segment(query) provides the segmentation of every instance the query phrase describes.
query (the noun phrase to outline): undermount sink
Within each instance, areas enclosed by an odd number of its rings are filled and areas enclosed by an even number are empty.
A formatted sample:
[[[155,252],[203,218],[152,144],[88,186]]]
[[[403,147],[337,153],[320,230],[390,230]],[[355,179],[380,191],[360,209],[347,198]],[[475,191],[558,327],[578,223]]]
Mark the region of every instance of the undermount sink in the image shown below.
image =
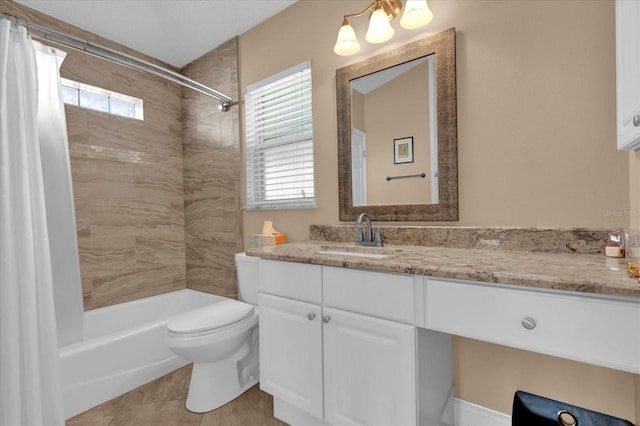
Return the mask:
[[[353,251],[331,250],[321,250],[317,252],[320,254],[338,255],[343,256],[349,256],[369,258],[385,258],[389,256],[388,254],[375,253],[357,252]]]

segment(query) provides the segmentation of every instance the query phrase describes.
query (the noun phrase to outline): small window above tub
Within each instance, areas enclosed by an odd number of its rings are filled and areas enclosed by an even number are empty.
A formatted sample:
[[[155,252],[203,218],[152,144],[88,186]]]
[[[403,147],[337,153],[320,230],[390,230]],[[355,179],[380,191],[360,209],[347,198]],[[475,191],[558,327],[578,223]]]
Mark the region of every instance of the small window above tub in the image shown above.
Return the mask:
[[[73,105],[116,115],[140,120],[144,120],[143,109],[143,100],[138,98],[82,83],[63,78],[61,80],[63,100],[65,104]]]

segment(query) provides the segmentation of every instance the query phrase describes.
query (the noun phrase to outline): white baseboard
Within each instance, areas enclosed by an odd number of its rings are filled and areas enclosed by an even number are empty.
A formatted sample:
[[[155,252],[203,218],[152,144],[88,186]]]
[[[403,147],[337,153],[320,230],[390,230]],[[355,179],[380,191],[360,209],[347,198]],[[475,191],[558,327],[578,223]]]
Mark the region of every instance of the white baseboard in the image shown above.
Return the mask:
[[[454,426],[511,426],[511,416],[471,403],[467,401],[455,398],[454,401]],[[320,426],[328,426],[328,424],[297,409],[282,401],[274,397],[274,413],[275,417],[291,425]]]
[[[455,426],[511,426],[511,416],[471,403],[467,401],[456,398],[454,402],[454,422]]]
[[[289,425],[298,426],[296,425],[313,426],[332,426],[322,420],[312,416],[301,410],[275,397],[273,399],[274,413],[274,417],[284,422]]]

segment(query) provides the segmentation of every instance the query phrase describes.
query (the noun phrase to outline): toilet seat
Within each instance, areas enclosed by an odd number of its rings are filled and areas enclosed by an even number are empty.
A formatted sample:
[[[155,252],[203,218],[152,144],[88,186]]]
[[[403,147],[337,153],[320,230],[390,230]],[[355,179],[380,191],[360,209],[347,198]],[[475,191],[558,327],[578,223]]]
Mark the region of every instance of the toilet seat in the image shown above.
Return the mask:
[[[175,316],[168,322],[167,327],[169,333],[175,335],[184,337],[191,336],[199,336],[220,331],[253,316],[254,312],[254,307],[249,304],[230,299],[228,299],[209,305]]]

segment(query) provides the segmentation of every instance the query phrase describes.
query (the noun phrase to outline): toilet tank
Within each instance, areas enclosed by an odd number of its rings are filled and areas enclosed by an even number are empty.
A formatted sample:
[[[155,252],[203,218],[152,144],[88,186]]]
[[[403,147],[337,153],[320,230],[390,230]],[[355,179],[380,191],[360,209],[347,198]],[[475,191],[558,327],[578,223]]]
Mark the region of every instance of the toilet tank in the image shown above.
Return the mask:
[[[237,271],[238,289],[239,300],[258,306],[258,298],[259,264],[260,258],[246,255],[245,253],[237,253],[235,256],[235,263]]]

